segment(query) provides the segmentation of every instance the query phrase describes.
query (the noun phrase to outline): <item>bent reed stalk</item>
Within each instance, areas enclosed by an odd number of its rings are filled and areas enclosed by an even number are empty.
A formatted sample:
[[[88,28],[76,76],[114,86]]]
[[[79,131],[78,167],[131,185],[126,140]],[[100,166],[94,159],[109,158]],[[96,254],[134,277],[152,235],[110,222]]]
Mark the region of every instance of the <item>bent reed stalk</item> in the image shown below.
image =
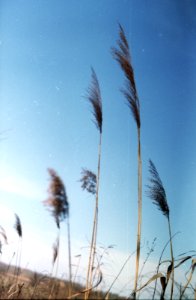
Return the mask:
[[[137,128],[138,142],[138,151],[137,155],[138,165],[138,214],[137,235],[137,239],[136,262],[135,277],[134,288],[134,294],[133,298],[136,298],[136,294],[138,282],[139,268],[140,257],[141,239],[142,212],[142,169],[141,146],[141,129],[140,108],[140,104],[135,82],[134,73],[133,67],[132,67],[130,51],[128,42],[125,35],[124,31],[121,25],[119,23],[119,38],[117,41],[118,48],[112,47],[112,53],[114,58],[120,66],[124,74],[126,79],[125,83],[125,87],[121,91],[125,97],[134,119],[136,123]]]
[[[95,206],[93,224],[93,228],[91,241],[89,258],[87,274],[86,283],[86,288],[87,292],[85,294],[85,299],[88,299],[89,295],[89,290],[92,286],[93,285],[92,281],[93,275],[92,277],[94,263],[95,259],[96,250],[97,238],[98,216],[99,198],[99,193],[100,171],[101,158],[102,136],[102,123],[103,119],[102,114],[102,101],[100,89],[98,80],[95,72],[93,68],[91,70],[92,73],[91,78],[91,84],[88,90],[87,91],[87,98],[91,104],[93,109],[93,114],[95,118],[95,122],[96,126],[99,131],[98,157],[98,163],[96,181],[96,189]]]

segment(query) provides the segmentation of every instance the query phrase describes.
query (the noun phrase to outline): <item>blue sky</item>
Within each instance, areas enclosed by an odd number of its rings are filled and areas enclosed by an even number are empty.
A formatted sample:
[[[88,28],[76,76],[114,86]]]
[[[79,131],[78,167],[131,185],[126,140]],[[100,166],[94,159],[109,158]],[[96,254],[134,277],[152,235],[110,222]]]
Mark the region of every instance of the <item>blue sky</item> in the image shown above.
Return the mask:
[[[196,129],[195,124],[196,106],[195,102],[196,90],[195,84],[196,76],[196,34],[195,1],[124,1],[110,1],[28,0],[6,1],[0,0],[0,129],[2,137],[0,151],[0,203],[20,216],[24,229],[24,245],[28,235],[37,236],[49,247],[53,243],[56,233],[55,225],[51,217],[40,202],[47,198],[48,178],[47,167],[54,168],[64,181],[70,202],[71,218],[71,232],[73,240],[84,246],[88,245],[90,239],[94,204],[94,198],[81,190],[79,180],[82,167],[86,167],[96,172],[98,147],[98,132],[92,121],[93,117],[90,106],[84,97],[91,78],[91,65],[95,70],[99,80],[103,103],[103,138],[100,191],[100,207],[98,237],[99,243],[105,246],[115,244],[117,250],[123,253],[131,253],[135,248],[137,218],[137,144],[136,127],[131,114],[120,91],[124,83],[123,74],[111,54],[111,47],[116,45],[118,34],[118,21],[123,26],[130,45],[136,83],[141,105],[143,174],[143,224],[142,241],[144,245],[142,256],[146,254],[145,242],[157,237],[156,251],[153,258],[158,257],[168,238],[166,220],[145,195],[148,178],[148,159],[151,158],[156,165],[165,187],[171,212],[172,233],[181,232],[175,239],[174,248],[176,255],[189,250],[196,249],[196,242],[192,235],[195,231],[196,191],[195,185],[196,171]]]

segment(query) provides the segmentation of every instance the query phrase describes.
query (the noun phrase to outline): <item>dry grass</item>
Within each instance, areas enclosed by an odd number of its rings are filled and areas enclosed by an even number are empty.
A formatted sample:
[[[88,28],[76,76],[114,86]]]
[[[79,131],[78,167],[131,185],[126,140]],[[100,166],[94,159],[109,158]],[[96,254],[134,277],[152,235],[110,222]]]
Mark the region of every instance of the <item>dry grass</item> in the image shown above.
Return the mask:
[[[67,281],[55,278],[51,280],[51,277],[43,274],[35,273],[29,270],[22,269],[22,274],[19,276],[17,284],[13,284],[15,281],[15,276],[13,272],[15,268],[11,268],[9,273],[6,272],[7,265],[0,264],[0,299],[50,299],[69,299],[69,287],[70,283]],[[72,299],[84,299],[84,294],[79,292],[85,289],[82,285],[76,283],[72,285],[72,294],[79,294]],[[99,291],[95,292],[91,291],[90,295],[91,299],[103,299],[103,292]],[[110,293],[110,299],[124,299],[115,294]],[[55,286],[51,296],[51,284]]]

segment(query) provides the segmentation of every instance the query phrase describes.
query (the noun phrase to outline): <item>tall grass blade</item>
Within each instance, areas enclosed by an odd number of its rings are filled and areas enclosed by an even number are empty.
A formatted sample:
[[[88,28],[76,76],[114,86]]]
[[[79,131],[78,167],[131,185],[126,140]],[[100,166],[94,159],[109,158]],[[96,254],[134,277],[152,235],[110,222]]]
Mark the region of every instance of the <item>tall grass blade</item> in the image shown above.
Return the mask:
[[[119,277],[127,263],[130,259],[131,257],[135,252],[131,254],[130,254],[125,261],[121,268],[119,272],[114,279],[111,284],[104,297],[104,299],[108,299],[109,294],[116,281],[117,281]]]
[[[168,244],[170,244],[170,239],[169,239],[163,248],[163,249],[159,258],[159,260],[156,273],[157,275],[159,272],[159,270],[161,263],[162,258],[166,248],[167,248]],[[155,280],[155,285],[152,298],[154,300],[155,295],[156,291],[157,284],[157,280]],[[175,233],[172,237],[172,240],[175,236],[176,235],[180,232]]]
[[[181,292],[180,297],[181,300],[186,290],[192,279],[194,271],[195,271],[196,265],[196,259],[192,259],[191,271],[188,279],[186,284]]]
[[[97,281],[94,285],[87,289],[85,289],[79,292],[68,297],[66,298],[69,299],[75,298],[83,294],[86,295],[86,293],[90,293],[90,291],[92,291],[94,289],[99,286],[103,279],[103,275],[100,269],[99,272],[99,277]]]
[[[159,278],[163,277],[165,276],[161,273],[160,273],[153,275],[146,283],[139,288],[138,287],[137,292],[140,291],[155,280]]]

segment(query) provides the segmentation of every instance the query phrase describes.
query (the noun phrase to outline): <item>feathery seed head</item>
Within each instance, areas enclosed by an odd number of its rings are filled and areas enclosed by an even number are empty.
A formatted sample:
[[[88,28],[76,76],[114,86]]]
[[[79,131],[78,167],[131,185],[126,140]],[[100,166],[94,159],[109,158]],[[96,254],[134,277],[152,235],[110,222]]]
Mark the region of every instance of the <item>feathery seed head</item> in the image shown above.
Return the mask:
[[[43,200],[44,205],[48,206],[51,212],[51,213],[55,220],[57,227],[60,228],[60,222],[64,220],[69,214],[69,205],[65,187],[62,180],[61,179],[53,169],[48,169],[48,170],[50,177],[50,185],[48,190],[49,196],[44,202]]]
[[[93,68],[92,67],[91,83],[88,89],[87,90],[87,94],[86,98],[88,99],[92,106],[93,110],[93,114],[95,118],[95,122],[96,126],[100,132],[101,134],[102,132],[102,123],[103,119],[102,114],[102,102],[100,89],[98,80],[95,72]]]
[[[166,193],[159,175],[155,166],[151,160],[149,160],[149,171],[151,175],[150,181],[151,185],[148,185],[149,190],[148,190],[147,194],[153,201],[153,202],[163,214],[164,215],[168,218],[169,218],[169,207],[167,201]]]
[[[131,58],[128,41],[127,40],[123,29],[121,25],[119,25],[119,40],[117,40],[117,42],[118,48],[113,47],[112,50],[112,54],[114,58],[119,64],[126,78],[126,82],[125,86],[126,87],[121,90],[127,100],[132,113],[135,120],[138,128],[142,127],[141,126],[140,113],[140,105],[135,82],[134,75],[134,71],[131,62]]]
[[[87,190],[90,193],[94,194],[96,193],[96,189],[97,179],[95,174],[91,171],[87,169],[85,169],[83,168],[81,173],[82,175],[82,179],[81,177],[80,181],[82,184],[81,186],[83,190]]]

